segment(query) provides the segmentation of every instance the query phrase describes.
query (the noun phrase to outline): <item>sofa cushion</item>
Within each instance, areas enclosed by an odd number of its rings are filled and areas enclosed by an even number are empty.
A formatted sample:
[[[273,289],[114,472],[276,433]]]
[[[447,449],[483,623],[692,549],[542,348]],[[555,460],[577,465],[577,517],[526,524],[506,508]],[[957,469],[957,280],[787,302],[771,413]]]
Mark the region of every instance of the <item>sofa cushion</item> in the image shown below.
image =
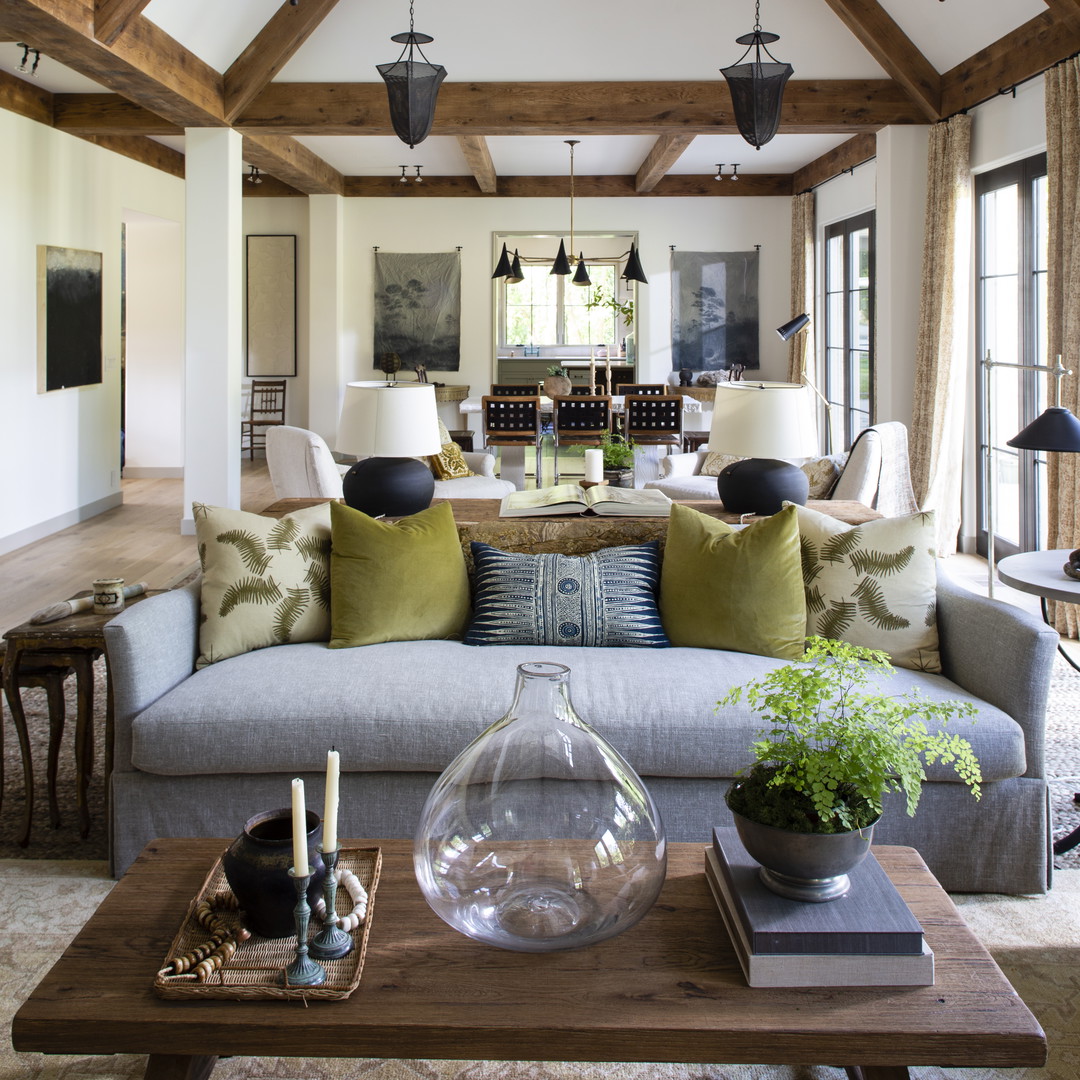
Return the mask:
[[[661,576],[660,609],[664,628],[673,645],[730,650],[792,660],[803,656],[806,615],[800,566],[797,518],[793,507],[739,529],[675,502],[672,506]]]
[[[476,475],[470,468],[463,456],[462,448],[450,438],[449,431],[440,418],[439,425],[441,450],[439,454],[430,456],[428,460],[431,470],[437,480],[444,480],[469,477]]]
[[[409,517],[392,522],[380,521],[340,503],[331,504],[332,550],[330,562],[331,596],[331,648],[345,648],[389,641],[459,637],[467,626],[469,614],[469,587],[464,560],[450,503],[439,503]]]
[[[933,513],[917,513],[909,516],[874,520],[854,527],[800,505],[795,508],[798,516],[807,613],[806,633],[835,638],[887,652],[896,666],[936,672],[941,670],[936,615],[936,537]]]
[[[194,503],[192,509],[203,576],[201,594],[198,668],[250,650],[290,642],[327,640],[330,629],[329,570],[330,540],[330,513],[328,503],[312,507],[276,519],[242,511]]]
[[[638,545],[608,547],[583,556],[512,553],[475,541],[471,546],[474,569],[473,620],[464,639],[468,645],[557,645],[615,647],[666,647],[669,643],[662,628],[655,598],[659,577],[659,545],[655,542]]]
[[[718,477],[727,466],[743,460],[741,456],[709,451],[700,467],[700,476]]]

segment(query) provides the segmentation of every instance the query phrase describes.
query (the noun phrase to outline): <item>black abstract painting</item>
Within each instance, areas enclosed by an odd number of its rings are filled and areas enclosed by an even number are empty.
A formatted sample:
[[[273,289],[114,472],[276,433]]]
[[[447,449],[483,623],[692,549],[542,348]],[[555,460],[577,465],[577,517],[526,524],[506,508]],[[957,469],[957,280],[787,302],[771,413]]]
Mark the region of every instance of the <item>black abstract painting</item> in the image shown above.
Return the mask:
[[[100,383],[102,379],[102,254],[97,252],[42,245],[38,249],[39,309],[39,392],[44,392]]]

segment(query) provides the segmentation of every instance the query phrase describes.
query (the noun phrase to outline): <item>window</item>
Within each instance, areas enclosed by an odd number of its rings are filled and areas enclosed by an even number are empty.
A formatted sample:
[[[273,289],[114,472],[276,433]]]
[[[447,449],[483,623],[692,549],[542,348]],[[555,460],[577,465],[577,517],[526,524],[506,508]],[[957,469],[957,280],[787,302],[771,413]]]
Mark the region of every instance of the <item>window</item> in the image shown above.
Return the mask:
[[[989,514],[987,479],[988,403],[986,399],[987,353],[995,364],[1047,365],[1046,281],[1048,228],[1046,158],[1043,154],[976,176],[976,348],[978,411],[978,551],[986,555]],[[990,366],[993,450],[989,477],[995,523],[995,555],[1046,547],[1046,454],[1015,450],[1006,443],[1046,407],[1048,380],[1047,373],[1017,368]]]
[[[588,265],[591,287],[574,285],[568,275],[552,275],[549,264],[523,266],[524,281],[514,284],[501,283],[504,316],[499,346],[522,345],[548,347],[566,345],[588,349],[589,345],[617,343],[627,333],[620,319],[617,327],[615,313],[610,306],[587,308],[599,288],[605,297],[612,297],[617,284],[618,265],[593,262]]]
[[[827,431],[827,451],[833,453],[850,447],[858,433],[870,424],[873,416],[874,352],[874,215],[872,211],[825,227],[825,316],[824,325],[825,359],[822,390],[830,405],[830,421]]]

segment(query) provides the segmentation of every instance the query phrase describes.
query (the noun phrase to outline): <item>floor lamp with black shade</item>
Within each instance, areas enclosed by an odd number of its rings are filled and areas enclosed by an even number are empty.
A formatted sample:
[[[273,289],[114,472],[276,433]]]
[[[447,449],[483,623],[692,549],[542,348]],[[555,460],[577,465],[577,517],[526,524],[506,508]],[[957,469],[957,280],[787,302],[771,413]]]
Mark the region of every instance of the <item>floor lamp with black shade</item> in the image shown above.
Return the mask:
[[[373,517],[411,515],[430,506],[434,491],[434,477],[426,462],[417,459],[440,453],[441,447],[434,385],[429,384],[378,385],[350,383],[347,387],[339,423],[336,446],[339,452],[361,458],[343,478],[343,496],[346,504]]]

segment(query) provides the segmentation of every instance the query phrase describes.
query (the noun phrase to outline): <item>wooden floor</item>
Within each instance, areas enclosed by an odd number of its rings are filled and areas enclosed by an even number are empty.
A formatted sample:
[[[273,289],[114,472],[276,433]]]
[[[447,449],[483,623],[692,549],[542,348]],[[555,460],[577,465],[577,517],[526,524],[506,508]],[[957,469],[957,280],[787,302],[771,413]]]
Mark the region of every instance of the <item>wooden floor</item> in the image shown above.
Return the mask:
[[[195,537],[180,535],[180,522],[183,515],[183,480],[177,479],[122,480],[123,505],[0,557],[0,633],[27,620],[37,609],[88,589],[93,578],[118,575],[130,583],[145,581],[152,588],[163,587],[197,560]],[[241,470],[241,508],[257,512],[275,499],[264,459],[243,459]]]

